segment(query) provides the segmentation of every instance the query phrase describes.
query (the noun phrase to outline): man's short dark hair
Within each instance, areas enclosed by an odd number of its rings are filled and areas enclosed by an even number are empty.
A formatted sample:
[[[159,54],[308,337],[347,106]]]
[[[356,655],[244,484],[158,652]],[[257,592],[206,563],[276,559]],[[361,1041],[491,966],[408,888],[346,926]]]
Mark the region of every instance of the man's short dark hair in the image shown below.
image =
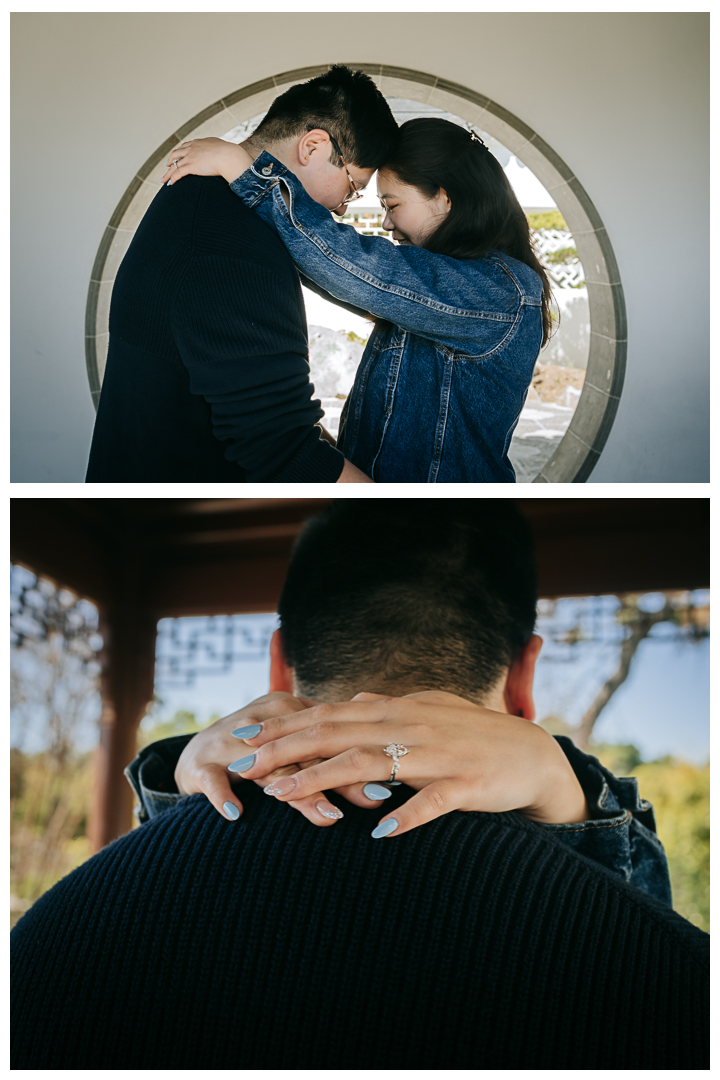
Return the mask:
[[[533,634],[536,612],[537,589],[531,530],[515,505],[508,499],[340,499],[306,525],[294,549],[278,608],[287,663],[293,668],[302,694],[310,697],[359,690],[400,693],[424,689],[447,690],[479,702],[493,688]]]
[[[259,147],[302,136],[310,126],[322,128],[335,138],[347,162],[361,168],[378,169],[393,150],[400,131],[387,102],[370,77],[359,70],[353,71],[344,65],[334,65],[329,71],[304,83],[297,84],[276,98],[251,138]],[[341,163],[333,149],[331,160],[338,167]]]

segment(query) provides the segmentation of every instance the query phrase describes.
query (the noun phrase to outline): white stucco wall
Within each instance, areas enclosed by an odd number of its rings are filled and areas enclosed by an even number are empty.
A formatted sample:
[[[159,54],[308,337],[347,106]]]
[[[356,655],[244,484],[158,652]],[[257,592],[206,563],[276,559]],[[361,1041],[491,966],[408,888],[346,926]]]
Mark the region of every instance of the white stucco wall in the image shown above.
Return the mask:
[[[425,71],[470,87],[498,102],[535,129],[572,168],[604,220],[618,260],[628,312],[627,375],[617,418],[591,482],[703,482],[707,480],[709,314],[708,263],[708,16],[704,14],[440,14],[383,14],[374,33],[369,18],[340,14],[131,14],[34,13],[12,15],[12,293],[13,481],[72,483],[83,479],[94,416],[84,368],[84,318],[88,281],[103,230],[137,168],[176,129],[202,109],[243,85],[298,67],[339,61],[376,62]]]

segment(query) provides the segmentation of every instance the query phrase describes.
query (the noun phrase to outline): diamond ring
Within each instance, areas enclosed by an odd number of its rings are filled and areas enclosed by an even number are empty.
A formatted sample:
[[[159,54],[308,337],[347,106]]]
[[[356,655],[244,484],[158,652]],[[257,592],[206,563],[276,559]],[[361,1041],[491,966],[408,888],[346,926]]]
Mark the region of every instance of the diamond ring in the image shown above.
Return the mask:
[[[382,749],[384,753],[393,759],[393,763],[391,775],[389,783],[393,783],[395,779],[398,770],[400,759],[408,753],[408,748],[403,745],[392,743]]]

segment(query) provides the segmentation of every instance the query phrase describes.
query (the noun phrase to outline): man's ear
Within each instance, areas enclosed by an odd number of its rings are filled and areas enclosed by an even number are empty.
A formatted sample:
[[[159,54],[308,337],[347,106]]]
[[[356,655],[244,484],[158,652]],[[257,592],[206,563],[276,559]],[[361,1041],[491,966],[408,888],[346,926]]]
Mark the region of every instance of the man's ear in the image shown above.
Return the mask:
[[[509,670],[504,689],[504,700],[505,708],[508,714],[522,717],[530,721],[535,720],[535,708],[532,694],[535,669],[536,662],[542,646],[542,639],[534,633]]]
[[[284,653],[281,630],[277,629],[272,636],[270,646],[270,679],[269,692],[284,691],[293,695],[294,691],[292,670],[286,663]]]
[[[323,129],[313,129],[302,136],[297,145],[296,153],[298,164],[306,166],[310,163],[310,160],[315,152],[320,151],[320,156],[328,157],[331,150],[329,136]]]

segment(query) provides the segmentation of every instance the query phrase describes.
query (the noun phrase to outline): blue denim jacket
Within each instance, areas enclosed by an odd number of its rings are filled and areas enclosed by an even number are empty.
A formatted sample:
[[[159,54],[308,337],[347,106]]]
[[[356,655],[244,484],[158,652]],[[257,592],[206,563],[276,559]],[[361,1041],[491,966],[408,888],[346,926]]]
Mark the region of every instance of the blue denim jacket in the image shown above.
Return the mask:
[[[458,260],[409,245],[396,246],[382,237],[362,236],[351,226],[337,224],[330,212],[310,198],[297,178],[266,151],[230,186],[233,191],[275,229],[302,273],[330,297],[386,320],[372,332],[341,418],[338,445],[348,459],[377,482],[448,483],[516,481],[507,453],[529,387],[542,340],[541,279],[530,267],[496,250],[480,260]],[[289,211],[282,197],[281,180],[290,193]]]
[[[538,824],[578,854],[598,863],[634,886],[672,907],[670,880],[665,852],[657,836],[652,805],[640,798],[636,778],[617,778],[595,758],[578,750],[569,738],[560,736],[556,739],[565,753],[584,791],[591,815],[588,821],[570,824]],[[135,812],[139,822],[145,822],[172,808],[181,798],[174,781],[174,771],[182,751],[193,735],[180,735],[157,741],[144,748],[124,771],[139,801]]]

